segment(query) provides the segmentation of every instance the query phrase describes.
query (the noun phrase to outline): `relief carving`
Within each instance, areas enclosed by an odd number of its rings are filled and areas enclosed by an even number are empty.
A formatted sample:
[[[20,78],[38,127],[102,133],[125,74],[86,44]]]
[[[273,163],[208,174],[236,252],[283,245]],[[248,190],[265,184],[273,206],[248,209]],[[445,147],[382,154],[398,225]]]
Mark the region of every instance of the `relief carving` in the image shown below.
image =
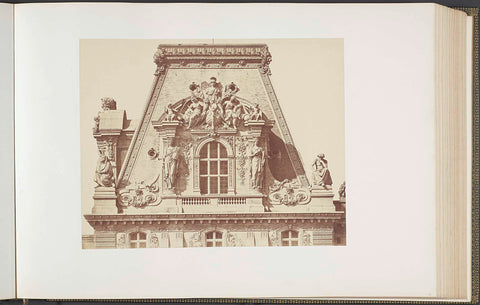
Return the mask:
[[[311,246],[313,245],[313,241],[312,234],[308,232],[305,232],[304,230],[303,234],[303,238],[302,243],[303,241],[303,246]]]
[[[236,144],[237,150],[236,158],[237,160],[237,168],[239,175],[241,185],[245,184],[245,179],[247,168],[247,146],[248,140],[244,137],[240,137],[242,138],[237,138],[237,146]]]
[[[271,75],[271,71],[269,66],[272,60],[272,57],[269,51],[267,46],[264,46],[262,49],[260,54],[261,56],[260,71],[265,74],[270,75]]]
[[[143,181],[135,184],[124,189],[119,191],[120,203],[123,206],[131,206],[141,208],[151,205],[158,205],[161,201],[161,197],[158,195],[159,191],[158,180],[159,176],[157,176],[151,184],[147,184]]]
[[[117,233],[116,239],[117,243],[117,248],[125,248],[127,247],[126,243],[126,239],[127,239],[126,233],[120,232],[122,233]]]
[[[293,181],[286,179],[281,182],[275,180],[274,184],[269,188],[269,198],[270,204],[275,205],[279,205],[281,204],[289,206],[293,206],[297,205],[306,204],[310,201],[311,197],[310,191],[307,189],[301,188],[297,181]]]
[[[187,242],[188,246],[191,247],[201,247],[203,246],[201,236],[202,235],[198,232],[194,232],[190,237]]]
[[[255,106],[250,106],[240,101],[236,94],[240,89],[233,81],[222,90],[223,86],[215,77],[211,77],[209,82],[204,81],[199,85],[193,82],[189,85],[190,97],[184,101],[184,105],[175,106],[176,111],[170,103],[165,112],[165,121],[179,121],[186,125],[186,129],[205,128],[214,131],[219,128],[232,129],[236,130],[244,121],[251,120],[262,120],[264,114],[257,103]]]
[[[166,49],[164,48],[158,48],[155,54],[154,55],[154,62],[157,66],[157,68],[155,74],[155,75],[159,75],[164,73],[166,70],[167,66]]]
[[[189,142],[190,143],[184,143],[181,145],[185,161],[187,166],[188,171],[187,175],[188,174],[192,172],[191,165],[192,161],[191,158],[191,153],[193,145],[193,144]]]
[[[269,234],[269,238],[270,246],[280,246],[280,239],[279,234],[275,231],[270,231]]]
[[[155,234],[157,233],[152,232],[150,235],[150,247],[157,248],[159,247],[159,239],[157,235]]]

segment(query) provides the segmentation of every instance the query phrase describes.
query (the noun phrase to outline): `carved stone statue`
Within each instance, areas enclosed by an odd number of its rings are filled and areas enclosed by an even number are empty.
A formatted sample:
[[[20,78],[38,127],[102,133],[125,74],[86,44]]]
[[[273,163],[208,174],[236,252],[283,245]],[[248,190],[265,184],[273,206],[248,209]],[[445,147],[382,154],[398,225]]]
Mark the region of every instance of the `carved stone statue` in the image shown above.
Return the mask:
[[[313,169],[313,185],[316,186],[321,186],[325,188],[326,189],[331,189],[332,187],[332,181],[330,173],[328,167],[328,162],[325,158],[325,156],[322,152],[322,154],[319,154],[315,160],[312,165]]]
[[[165,112],[166,116],[165,117],[165,121],[170,122],[179,120],[179,118],[175,110],[174,111],[173,106],[170,102],[166,107]]]
[[[257,103],[250,111],[246,116],[245,114],[245,120],[254,120],[259,121],[257,120],[262,120],[263,114],[262,110],[260,108],[259,104]]]
[[[193,98],[188,110],[188,124],[187,128],[193,128],[199,125],[200,125],[203,120],[203,115],[202,117],[203,111],[203,105],[198,98]]]
[[[258,189],[262,188],[265,160],[265,154],[264,149],[258,146],[259,142],[258,140],[250,147],[249,156],[251,160],[250,169],[251,185],[253,189]]]
[[[98,159],[95,174],[95,181],[97,184],[97,188],[98,186],[109,187],[113,187],[114,185],[114,174],[113,167],[108,156],[107,156],[106,152],[101,152]]]
[[[166,151],[164,158],[164,180],[168,189],[174,189],[176,181],[178,170],[179,147],[173,146],[173,139]]]
[[[95,133],[99,132],[99,126],[100,120],[99,116],[95,116],[94,119],[95,124],[93,128],[93,132]]]
[[[114,110],[116,110],[117,109],[116,102],[113,98],[107,97],[105,97],[101,99],[102,105],[101,107],[103,111]]]
[[[222,122],[223,112],[221,107],[218,102],[214,102],[212,103],[207,103],[206,108],[206,114],[205,121],[208,129],[214,129]]]
[[[237,128],[242,117],[243,109],[235,94],[240,90],[233,82],[224,88],[225,90],[223,98],[224,116],[224,122],[226,127],[230,127]]]
[[[216,78],[215,77],[211,77],[209,82],[207,85],[206,82],[202,83],[203,93],[205,101],[205,102],[210,104],[218,102],[219,97],[220,99],[221,93],[221,84],[217,82]]]
[[[340,185],[339,189],[338,194],[339,192],[339,198],[341,201],[345,201],[346,197],[346,185],[345,181]]]

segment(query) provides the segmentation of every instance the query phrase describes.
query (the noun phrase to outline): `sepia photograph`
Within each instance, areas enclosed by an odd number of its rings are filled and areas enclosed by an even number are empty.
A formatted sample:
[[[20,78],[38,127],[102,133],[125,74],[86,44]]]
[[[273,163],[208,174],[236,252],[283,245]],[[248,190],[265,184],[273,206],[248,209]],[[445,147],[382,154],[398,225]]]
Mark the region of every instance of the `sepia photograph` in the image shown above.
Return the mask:
[[[82,249],[308,246],[346,246],[346,213],[344,75],[343,39],[323,39],[205,40],[139,40],[80,39],[80,105],[82,204]]]

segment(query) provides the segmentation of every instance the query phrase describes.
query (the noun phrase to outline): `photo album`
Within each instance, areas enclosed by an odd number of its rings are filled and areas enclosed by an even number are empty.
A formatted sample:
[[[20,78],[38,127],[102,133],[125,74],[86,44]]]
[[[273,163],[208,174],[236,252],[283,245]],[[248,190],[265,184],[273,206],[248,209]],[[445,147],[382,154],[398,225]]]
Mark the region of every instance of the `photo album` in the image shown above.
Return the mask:
[[[435,4],[253,4],[42,3],[38,4],[0,4],[0,125],[5,135],[0,151],[0,236],[4,242],[0,250],[0,299],[139,300],[295,300],[299,303],[332,300],[447,301],[478,302],[479,151],[478,8],[450,8]]]

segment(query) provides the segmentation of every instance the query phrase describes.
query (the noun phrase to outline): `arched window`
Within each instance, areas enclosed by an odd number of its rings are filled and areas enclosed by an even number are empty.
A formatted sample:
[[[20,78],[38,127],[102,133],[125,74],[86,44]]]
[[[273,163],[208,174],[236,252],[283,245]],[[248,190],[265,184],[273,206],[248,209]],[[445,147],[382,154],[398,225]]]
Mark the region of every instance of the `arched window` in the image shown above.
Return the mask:
[[[199,169],[200,191],[201,194],[224,194],[228,192],[228,165],[227,150],[221,143],[214,141],[206,143],[201,149],[200,152]]]
[[[298,241],[299,241],[298,237],[298,233],[297,231],[289,230],[287,231],[283,231],[281,234],[281,238],[282,246],[298,246]]]
[[[133,232],[129,234],[130,246],[130,248],[146,248],[147,242],[147,237],[146,233],[140,232]]]
[[[206,233],[206,246],[209,247],[221,247],[223,246],[222,233],[217,231],[212,231],[214,232],[210,232]]]

